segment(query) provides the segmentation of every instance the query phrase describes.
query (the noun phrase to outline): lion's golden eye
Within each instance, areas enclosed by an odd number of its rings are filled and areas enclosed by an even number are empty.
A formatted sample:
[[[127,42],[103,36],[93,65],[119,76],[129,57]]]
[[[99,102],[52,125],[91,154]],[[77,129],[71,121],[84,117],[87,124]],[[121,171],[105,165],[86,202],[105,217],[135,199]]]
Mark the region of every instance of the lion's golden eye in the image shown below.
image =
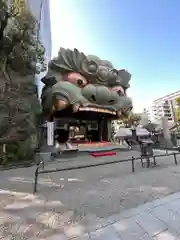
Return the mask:
[[[81,88],[82,88],[86,85],[87,85],[88,82],[81,74],[74,72],[70,73],[64,75],[64,80],[67,81],[68,81]]]

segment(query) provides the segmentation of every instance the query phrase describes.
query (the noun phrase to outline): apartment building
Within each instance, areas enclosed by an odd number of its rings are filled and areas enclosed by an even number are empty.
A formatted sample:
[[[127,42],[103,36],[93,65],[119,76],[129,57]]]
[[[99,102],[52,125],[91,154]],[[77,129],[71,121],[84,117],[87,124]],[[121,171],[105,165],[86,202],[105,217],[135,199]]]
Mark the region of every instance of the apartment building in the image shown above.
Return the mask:
[[[50,11],[50,5],[49,0],[24,0],[23,1],[27,1],[28,5],[30,8],[32,13],[37,20],[38,22],[38,34],[40,39],[42,43],[45,48],[46,52],[46,58],[49,60],[51,57],[52,44],[51,37],[51,30]],[[22,1],[22,0],[20,0],[18,1]]]
[[[50,4],[49,0],[26,0],[27,1],[32,13],[37,20],[38,22],[38,34],[41,41],[45,49],[45,57],[47,64],[51,58],[52,45],[51,32],[50,10]],[[45,76],[46,72],[44,72],[35,76],[35,80],[38,86],[38,91],[40,97],[41,94],[43,85],[41,81],[40,80]]]
[[[13,6],[20,15],[21,13],[21,12],[28,8],[30,9],[34,17],[36,18],[38,27],[37,28],[38,34],[40,39],[46,50],[46,56],[49,60],[51,57],[52,42],[51,40],[50,13],[50,5],[49,0],[7,0],[8,4]]]
[[[146,110],[148,115],[150,119],[150,120],[154,121],[158,121],[159,120],[163,118],[161,117],[166,117],[168,121],[170,124],[175,122],[175,116],[174,112],[176,108],[176,100],[179,96],[180,98],[180,90],[175,92],[174,92],[170,94],[164,96],[153,101],[152,105]]]

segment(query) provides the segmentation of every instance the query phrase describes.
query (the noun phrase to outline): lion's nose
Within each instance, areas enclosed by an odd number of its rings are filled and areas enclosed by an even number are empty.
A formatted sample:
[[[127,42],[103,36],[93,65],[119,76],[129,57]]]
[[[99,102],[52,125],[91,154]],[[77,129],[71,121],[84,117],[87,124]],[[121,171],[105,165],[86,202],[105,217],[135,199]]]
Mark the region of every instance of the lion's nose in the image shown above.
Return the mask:
[[[111,91],[110,89],[105,86],[97,86],[90,84],[89,84],[83,88],[82,91],[82,95],[91,102],[100,105],[112,105],[116,103],[117,101],[118,96],[116,92]]]

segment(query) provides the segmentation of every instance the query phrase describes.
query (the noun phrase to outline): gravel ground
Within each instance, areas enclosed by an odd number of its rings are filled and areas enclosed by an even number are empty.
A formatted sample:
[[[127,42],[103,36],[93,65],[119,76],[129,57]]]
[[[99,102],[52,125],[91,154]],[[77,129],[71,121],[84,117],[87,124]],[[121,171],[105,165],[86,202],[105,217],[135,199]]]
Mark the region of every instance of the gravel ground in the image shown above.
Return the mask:
[[[161,157],[157,159],[157,168],[142,169],[139,160],[135,165],[135,173],[131,173],[131,163],[127,162],[90,168],[63,172],[59,172],[51,174],[41,175],[39,179],[38,192],[36,196],[31,195],[32,191],[32,186],[33,176],[35,168],[33,167],[25,169],[10,170],[1,172],[0,177],[0,189],[28,193],[30,194],[22,194],[7,192],[0,192],[0,222],[3,215],[11,214],[15,217],[22,216],[21,219],[31,221],[34,219],[39,219],[37,229],[45,228],[43,224],[47,226],[50,219],[55,218],[51,223],[56,224],[51,228],[56,229],[57,220],[61,227],[68,235],[69,224],[73,225],[82,222],[92,222],[98,219],[106,218],[111,215],[119,213],[124,210],[135,207],[142,204],[178,191],[180,190],[180,154],[177,158],[179,162],[177,166],[174,163],[173,157]],[[75,160],[68,161],[64,159],[59,160],[58,167],[74,166],[79,164],[92,163],[112,160],[112,158],[101,159],[94,159],[82,156],[79,160]],[[117,160],[129,156],[138,156],[139,152],[124,152],[117,156]],[[4,210],[4,207],[13,203],[16,205],[11,207]],[[48,167],[55,168],[55,162]],[[21,209],[19,209],[18,204],[21,204]]]

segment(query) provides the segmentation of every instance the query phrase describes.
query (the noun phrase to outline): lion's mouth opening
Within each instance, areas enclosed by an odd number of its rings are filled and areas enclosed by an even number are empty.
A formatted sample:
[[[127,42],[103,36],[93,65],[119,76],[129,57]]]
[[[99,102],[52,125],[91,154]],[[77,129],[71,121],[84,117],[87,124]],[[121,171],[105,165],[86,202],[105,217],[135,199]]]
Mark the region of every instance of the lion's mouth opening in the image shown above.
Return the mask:
[[[100,106],[102,105],[97,105],[91,104],[93,105],[87,104],[82,105],[75,103],[77,104],[69,105],[66,101],[62,100],[57,100],[53,108],[53,112],[59,112],[68,108],[68,110],[70,106],[72,113],[76,113],[81,112],[81,113],[86,112],[93,112],[102,114],[106,114],[111,115],[118,118],[123,116],[127,114],[127,112],[122,110],[117,111],[114,109],[110,107]]]
[[[80,112],[84,111],[91,112],[95,112],[107,114],[116,115],[116,111],[111,110],[99,107],[93,107],[89,106],[91,107],[80,107],[79,106],[78,111],[82,111]]]
[[[119,116],[121,113],[116,111],[115,109],[106,107],[99,105],[93,105],[95,104],[91,105],[87,104],[85,105],[81,105],[75,104],[73,107],[73,113],[84,112],[91,112],[100,113],[102,116],[102,114],[115,116]]]

